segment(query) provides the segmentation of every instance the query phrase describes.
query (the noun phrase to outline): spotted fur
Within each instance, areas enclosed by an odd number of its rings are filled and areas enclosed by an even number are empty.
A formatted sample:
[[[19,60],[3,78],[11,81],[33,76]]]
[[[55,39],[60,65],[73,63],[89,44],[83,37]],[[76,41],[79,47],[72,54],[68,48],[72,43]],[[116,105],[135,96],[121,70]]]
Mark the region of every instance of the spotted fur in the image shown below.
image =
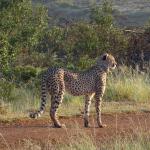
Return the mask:
[[[75,96],[84,95],[85,97],[84,121],[84,126],[87,127],[89,126],[89,112],[90,108],[91,100],[94,96],[95,100],[95,105],[97,116],[97,123],[99,127],[103,127],[103,125],[101,119],[101,103],[103,95],[105,90],[107,73],[108,73],[110,69],[114,69],[116,66],[116,62],[113,56],[109,54],[105,53],[107,54],[104,54],[98,58],[96,64],[92,67],[85,71],[76,73],[66,70],[62,68],[49,68],[43,77],[42,84],[41,101],[41,105],[39,111],[30,114],[31,119],[32,118],[37,118],[43,113],[45,109],[47,92],[51,95],[51,101],[50,116],[54,124],[54,126],[59,128],[62,126],[57,117],[57,111],[59,106],[62,102],[65,91],[66,91]]]

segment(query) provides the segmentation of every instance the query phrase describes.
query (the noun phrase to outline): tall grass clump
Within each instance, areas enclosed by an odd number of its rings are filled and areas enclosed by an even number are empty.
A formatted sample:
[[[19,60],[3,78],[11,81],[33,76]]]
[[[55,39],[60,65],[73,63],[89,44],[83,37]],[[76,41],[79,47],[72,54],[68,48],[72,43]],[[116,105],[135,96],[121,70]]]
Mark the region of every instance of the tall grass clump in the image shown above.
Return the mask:
[[[112,141],[109,141],[109,145],[107,142],[103,144],[100,146],[100,150],[109,150],[107,149],[112,150],[149,150],[150,148],[150,138],[149,134],[150,133],[146,134],[143,132],[136,132],[138,133],[134,135],[132,134],[123,138],[124,137],[118,136]]]
[[[108,77],[107,87],[105,95],[105,99],[111,101],[129,101],[142,102],[146,102],[150,100],[150,77],[148,74],[144,73],[139,73],[136,71],[132,69],[125,66],[122,66]]]
[[[81,96],[73,96],[67,93],[65,93],[63,101],[62,106],[58,107],[60,108],[59,110],[61,115],[66,116],[70,116],[74,115],[81,114],[82,110],[83,110],[84,98]]]
[[[13,92],[16,96],[16,99],[15,100],[10,102],[11,108],[10,107],[11,112],[27,112],[27,110],[30,110],[32,106],[32,108],[38,108],[40,104],[40,99],[39,94],[36,89],[31,89],[26,85],[22,86],[20,88],[16,88]]]
[[[40,103],[39,97],[40,93],[36,82],[31,80],[29,81],[30,82],[17,84],[13,81],[9,81],[5,79],[1,79],[0,84],[0,115],[3,114],[4,114],[4,113],[3,109],[4,111],[5,109],[5,114],[9,113],[14,113],[18,112],[23,113],[28,112],[26,111],[32,108],[30,107],[38,108],[38,107]]]
[[[73,134],[67,136],[69,136],[69,143],[67,144],[63,144],[63,145],[58,143],[55,148],[59,150],[97,150],[96,141],[94,141],[93,137],[88,135],[81,130],[79,129],[77,129],[76,133],[73,133],[77,136],[73,136]],[[77,128],[79,128],[78,126]]]
[[[36,141],[30,140],[24,140],[22,146],[20,142],[20,145],[23,150],[28,149],[41,149],[45,150],[49,149],[58,150],[149,150],[150,148],[150,138],[149,133],[146,133],[142,131],[137,131],[137,133],[128,135],[128,136],[123,137],[120,135],[118,135],[112,138],[104,140],[100,139],[100,140],[94,135],[91,134],[91,135],[86,134],[83,130],[78,127],[77,127],[75,131],[69,134],[66,128],[66,134],[68,135],[67,140],[65,143],[63,141],[59,140],[57,142],[53,143],[50,141],[46,139],[44,140],[47,142],[43,143],[40,143]]]

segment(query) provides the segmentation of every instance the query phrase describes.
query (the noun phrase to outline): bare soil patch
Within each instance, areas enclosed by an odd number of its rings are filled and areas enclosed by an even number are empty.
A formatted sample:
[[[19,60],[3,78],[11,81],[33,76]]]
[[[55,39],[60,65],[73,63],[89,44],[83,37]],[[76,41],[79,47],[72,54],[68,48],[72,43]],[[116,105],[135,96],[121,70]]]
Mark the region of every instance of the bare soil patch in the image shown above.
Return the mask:
[[[119,135],[124,136],[125,136],[136,133],[138,131],[146,132],[150,131],[150,113],[114,113],[112,114],[102,114],[102,117],[103,123],[107,124],[107,127],[103,128],[97,128],[95,120],[95,115],[91,116],[90,119],[91,127],[87,128],[83,128],[83,120],[82,116],[63,117],[60,117],[60,121],[66,125],[66,127],[62,128],[53,128],[50,119],[46,118],[41,118],[36,120],[32,120],[27,118],[22,120],[17,120],[10,123],[4,123],[0,122],[0,149],[7,149],[6,144],[6,143],[11,147],[13,148],[17,146],[24,139],[28,139],[32,140],[37,141],[44,144],[44,143],[49,142],[52,144],[57,144],[58,142],[63,144],[67,144],[72,136],[76,137],[80,135],[78,134],[83,132],[88,135],[94,137],[96,141],[101,142],[105,141],[110,140]]]

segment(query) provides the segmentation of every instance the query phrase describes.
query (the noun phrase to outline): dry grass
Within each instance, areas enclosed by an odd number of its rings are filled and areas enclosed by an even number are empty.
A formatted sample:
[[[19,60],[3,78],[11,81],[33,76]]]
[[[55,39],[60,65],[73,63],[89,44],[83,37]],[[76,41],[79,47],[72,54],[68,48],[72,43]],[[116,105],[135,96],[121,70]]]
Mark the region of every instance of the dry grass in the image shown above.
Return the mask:
[[[103,102],[102,109],[102,113],[120,113],[137,112],[150,112],[150,104],[148,103],[143,103],[125,102]],[[70,116],[81,115],[83,114],[84,106],[84,101],[81,102],[83,103],[78,103],[78,98],[75,102],[64,104],[61,105],[59,111],[59,116]],[[15,121],[19,119],[20,120],[24,119],[28,119],[29,111],[32,111],[30,110],[21,110],[14,112],[16,111],[11,111],[11,109],[5,114],[0,114],[0,120],[1,122],[5,122],[7,123]],[[45,113],[42,116],[42,118],[49,118],[49,106],[48,106]],[[95,110],[94,103],[92,103],[91,108],[91,113],[95,113]],[[49,103],[48,105],[50,105]]]
[[[150,133],[149,131],[146,133],[140,129],[136,129],[133,133],[125,136],[119,135],[110,140],[109,140],[98,142],[98,140],[94,134],[88,135],[85,133],[83,129],[82,129],[78,127],[80,126],[76,125],[74,132],[70,133],[69,134],[68,129],[63,129],[66,130],[66,134],[68,135],[68,142],[66,143],[61,143],[63,142],[58,140],[56,141],[50,141],[47,139],[45,139],[45,143],[40,143],[42,142],[31,139],[23,139],[18,143],[16,147],[10,148],[9,145],[3,136],[3,135],[0,134],[1,140],[2,138],[4,145],[8,148],[6,149],[24,150],[149,150],[150,148]]]
[[[123,66],[119,68],[118,69],[117,71],[116,69],[112,75],[108,77],[108,82],[106,91],[105,95],[105,99],[109,101],[126,101],[143,102],[149,102],[150,98],[150,78],[149,73],[145,74],[147,73],[140,74],[134,70],[130,69],[132,68],[128,68],[125,66]]]

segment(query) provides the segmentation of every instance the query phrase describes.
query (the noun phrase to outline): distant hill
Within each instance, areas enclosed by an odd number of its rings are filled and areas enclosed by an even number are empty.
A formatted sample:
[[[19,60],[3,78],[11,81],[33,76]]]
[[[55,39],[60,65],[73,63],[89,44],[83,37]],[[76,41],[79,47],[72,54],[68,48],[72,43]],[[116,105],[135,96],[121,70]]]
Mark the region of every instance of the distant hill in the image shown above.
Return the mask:
[[[90,12],[90,8],[93,4],[100,5],[102,1],[103,0],[33,0],[33,4],[36,3],[41,3],[48,7],[49,12],[49,16],[52,17],[54,22],[60,24],[62,24],[66,22],[67,21],[73,21],[80,20],[85,19],[83,20],[88,20]],[[114,16],[116,20],[116,23],[120,26],[135,26],[137,27],[145,25],[145,24],[150,18],[150,0],[114,0],[113,2],[114,12]]]

